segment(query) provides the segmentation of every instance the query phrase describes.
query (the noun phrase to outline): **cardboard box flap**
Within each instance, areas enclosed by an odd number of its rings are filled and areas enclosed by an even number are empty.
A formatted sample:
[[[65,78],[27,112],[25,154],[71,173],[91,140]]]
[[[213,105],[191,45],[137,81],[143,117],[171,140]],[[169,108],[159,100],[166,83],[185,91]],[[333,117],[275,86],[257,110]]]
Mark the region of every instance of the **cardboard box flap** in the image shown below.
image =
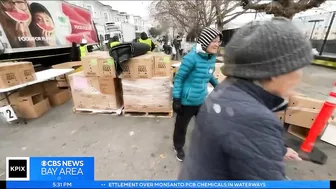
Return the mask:
[[[69,100],[71,99],[71,93],[69,89],[58,89],[57,91],[49,92],[45,95],[48,97],[50,105],[55,106],[63,104]]]
[[[19,91],[20,96],[28,96],[36,94],[40,94],[44,93],[44,88],[42,83],[36,83],[38,84],[31,85],[24,88],[21,88]]]
[[[45,99],[43,95],[44,94],[36,93],[35,94],[31,94],[24,96],[20,96],[19,98],[22,103],[32,103],[30,104],[34,105],[44,100]]]
[[[294,107],[288,107],[285,113],[285,122],[292,125],[301,126],[301,127],[310,128],[315,119],[319,112],[318,110],[310,109],[306,108]]]
[[[52,68],[59,69],[64,69],[71,68],[76,69],[80,67],[81,65],[82,67],[82,61],[74,61],[72,62],[68,62],[55,65],[52,66]]]
[[[304,140],[307,137],[309,130],[310,129],[302,127],[291,125],[290,125],[287,132],[291,134],[292,134],[292,135]]]
[[[295,95],[295,96],[290,97],[289,102],[289,107],[298,107],[314,109],[321,109],[324,103],[324,101],[319,100],[303,96],[299,95]]]
[[[59,89],[58,84],[57,86],[57,81],[55,80],[50,80],[42,83],[44,90],[45,93],[53,92],[54,91],[58,91]]]

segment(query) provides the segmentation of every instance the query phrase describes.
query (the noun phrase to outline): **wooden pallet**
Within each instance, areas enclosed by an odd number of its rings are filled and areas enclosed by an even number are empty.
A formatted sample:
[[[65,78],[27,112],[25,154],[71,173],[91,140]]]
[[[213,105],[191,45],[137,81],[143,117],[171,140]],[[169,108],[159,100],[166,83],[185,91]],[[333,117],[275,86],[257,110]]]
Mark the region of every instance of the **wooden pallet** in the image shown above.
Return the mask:
[[[122,113],[123,116],[136,117],[154,117],[159,118],[157,117],[164,118],[169,118],[173,117],[173,111],[165,112],[144,112],[128,110],[123,110]]]
[[[122,114],[122,111],[123,107],[120,108],[115,110],[101,110],[93,109],[89,109],[75,108],[74,106],[73,111],[74,113],[85,114],[96,114],[109,115],[113,115],[118,116]]]

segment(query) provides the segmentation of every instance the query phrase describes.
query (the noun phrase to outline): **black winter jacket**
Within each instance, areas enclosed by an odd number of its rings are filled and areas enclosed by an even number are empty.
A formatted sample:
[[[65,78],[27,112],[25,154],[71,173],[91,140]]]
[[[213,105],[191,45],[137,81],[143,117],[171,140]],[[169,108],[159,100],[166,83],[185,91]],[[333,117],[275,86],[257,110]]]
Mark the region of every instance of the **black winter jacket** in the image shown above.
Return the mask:
[[[283,127],[279,119],[273,112],[280,109],[286,105],[283,99],[268,92],[252,82],[246,80],[233,78],[228,78],[220,84],[213,91],[202,106],[196,118],[196,124],[192,134],[191,143],[181,170],[179,177],[180,180],[283,180],[285,179],[283,158],[287,150],[284,144],[283,135]]]

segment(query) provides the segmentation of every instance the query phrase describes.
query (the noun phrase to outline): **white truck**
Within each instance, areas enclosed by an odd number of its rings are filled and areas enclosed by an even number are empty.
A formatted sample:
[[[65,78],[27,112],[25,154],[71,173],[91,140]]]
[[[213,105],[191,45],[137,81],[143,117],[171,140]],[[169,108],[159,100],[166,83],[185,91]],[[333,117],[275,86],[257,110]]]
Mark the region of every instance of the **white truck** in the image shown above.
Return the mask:
[[[135,30],[135,26],[131,24],[126,23],[114,22],[109,22],[105,24],[106,26],[105,44],[107,44],[109,40],[115,36],[118,36],[121,43],[122,42],[132,42],[136,37]]]
[[[69,3],[63,0],[59,1],[26,0],[24,1],[0,1],[0,62],[23,61],[31,61],[37,67],[43,67],[47,68],[53,65],[70,61],[72,60],[71,53],[72,43],[79,44],[83,38],[87,40],[89,47],[100,43],[96,28],[89,10]],[[15,9],[10,7],[15,5]]]

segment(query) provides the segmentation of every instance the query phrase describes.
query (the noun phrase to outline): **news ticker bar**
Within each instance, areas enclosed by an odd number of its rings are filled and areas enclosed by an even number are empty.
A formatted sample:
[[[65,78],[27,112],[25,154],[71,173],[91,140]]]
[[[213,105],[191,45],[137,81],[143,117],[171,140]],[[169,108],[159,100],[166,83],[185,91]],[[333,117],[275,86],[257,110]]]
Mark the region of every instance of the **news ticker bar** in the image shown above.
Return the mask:
[[[37,189],[44,188],[42,189],[61,188],[79,188],[83,189],[102,188],[233,188],[270,188],[275,189],[279,188],[286,189],[292,188],[293,189],[325,189],[336,188],[336,181],[80,181],[55,181],[54,182],[48,181],[0,181],[0,188],[14,189],[15,188]]]

